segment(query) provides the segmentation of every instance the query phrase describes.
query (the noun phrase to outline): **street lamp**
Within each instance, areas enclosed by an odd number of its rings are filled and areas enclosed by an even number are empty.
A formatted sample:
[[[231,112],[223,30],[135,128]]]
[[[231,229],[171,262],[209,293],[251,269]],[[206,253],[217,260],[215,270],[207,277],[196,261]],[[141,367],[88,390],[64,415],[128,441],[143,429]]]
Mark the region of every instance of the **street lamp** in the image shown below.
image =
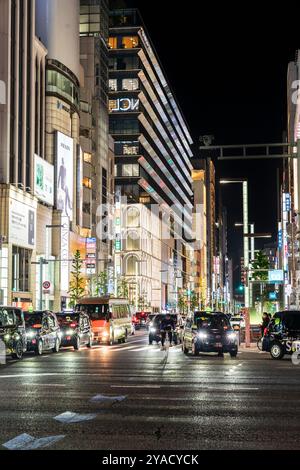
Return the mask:
[[[244,235],[243,239],[244,257],[244,266],[247,273],[249,266],[249,239],[248,235],[249,225],[248,216],[249,212],[248,197],[248,180],[244,178],[231,178],[229,179],[221,179],[219,184],[242,184],[243,213],[243,231]],[[244,300],[246,312],[246,337],[245,339],[246,347],[250,347],[251,342],[250,335],[250,314],[249,309],[250,305],[249,298],[249,287],[245,285],[244,292]]]
[[[244,264],[246,271],[249,267],[249,238],[245,236],[248,234],[249,227],[248,214],[249,213],[248,206],[248,180],[244,178],[230,178],[228,179],[221,179],[219,183],[223,185],[228,184],[242,184],[243,209],[243,226],[244,236],[243,240],[244,254]],[[249,308],[249,290],[247,286],[245,286],[245,292],[244,290],[245,298],[245,308]]]

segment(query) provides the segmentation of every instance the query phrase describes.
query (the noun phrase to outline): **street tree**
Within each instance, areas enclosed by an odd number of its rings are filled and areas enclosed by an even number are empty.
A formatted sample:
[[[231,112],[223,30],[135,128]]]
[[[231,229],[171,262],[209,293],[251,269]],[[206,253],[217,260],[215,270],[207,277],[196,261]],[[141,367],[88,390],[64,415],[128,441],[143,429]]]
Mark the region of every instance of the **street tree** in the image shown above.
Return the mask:
[[[106,296],[108,293],[108,276],[107,271],[103,271],[97,276],[96,280],[95,291],[97,296]]]
[[[84,296],[85,290],[85,281],[82,275],[82,271],[83,261],[79,250],[77,250],[74,255],[72,266],[71,276],[69,288],[70,300],[70,307],[74,307],[80,299]]]
[[[120,276],[118,279],[117,284],[117,296],[125,299],[129,299],[129,288],[128,283],[125,277],[124,276]]]

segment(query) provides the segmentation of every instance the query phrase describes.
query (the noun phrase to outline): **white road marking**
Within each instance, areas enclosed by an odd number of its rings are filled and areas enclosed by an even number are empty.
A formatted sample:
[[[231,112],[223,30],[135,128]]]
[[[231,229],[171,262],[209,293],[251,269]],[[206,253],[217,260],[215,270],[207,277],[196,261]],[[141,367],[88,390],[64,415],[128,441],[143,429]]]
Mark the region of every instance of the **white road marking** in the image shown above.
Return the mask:
[[[94,396],[91,400],[91,402],[120,402],[126,399],[127,397],[123,395],[121,396],[108,396],[100,395],[101,394]]]
[[[24,383],[20,385],[27,386],[31,386],[38,387],[36,386],[43,387],[66,387],[66,385],[64,384],[48,384],[32,383]]]
[[[96,418],[97,414],[79,414],[72,412],[66,411],[68,412],[62,413],[62,414],[55,417],[53,419],[62,423],[66,423],[69,424],[81,422],[86,421],[90,421]]]
[[[111,385],[111,388],[140,388],[159,389],[162,387],[158,385]]]
[[[52,436],[41,438],[36,438],[28,434],[22,434],[2,445],[9,450],[30,450],[47,447],[65,438],[65,435]]]

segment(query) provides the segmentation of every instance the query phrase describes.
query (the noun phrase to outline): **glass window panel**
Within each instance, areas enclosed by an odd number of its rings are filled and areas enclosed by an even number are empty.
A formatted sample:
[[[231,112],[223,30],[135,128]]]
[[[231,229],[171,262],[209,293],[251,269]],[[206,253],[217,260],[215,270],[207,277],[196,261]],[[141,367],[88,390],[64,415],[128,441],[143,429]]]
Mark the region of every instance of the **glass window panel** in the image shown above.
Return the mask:
[[[133,91],[138,90],[139,86],[139,82],[138,79],[128,78],[130,79],[123,79],[122,82],[122,89],[124,90]]]
[[[109,82],[109,90],[112,91],[117,91],[118,87],[117,86],[117,79],[110,79]]]
[[[130,49],[138,47],[139,41],[137,36],[129,36],[127,37],[123,37],[122,40],[122,46],[127,49]]]
[[[89,31],[89,24],[81,24],[80,27],[80,33],[88,33]]]
[[[81,24],[85,23],[89,23],[89,15],[80,15],[80,22]]]
[[[114,49],[118,48],[117,47],[117,37],[110,37],[108,42],[109,48]]]

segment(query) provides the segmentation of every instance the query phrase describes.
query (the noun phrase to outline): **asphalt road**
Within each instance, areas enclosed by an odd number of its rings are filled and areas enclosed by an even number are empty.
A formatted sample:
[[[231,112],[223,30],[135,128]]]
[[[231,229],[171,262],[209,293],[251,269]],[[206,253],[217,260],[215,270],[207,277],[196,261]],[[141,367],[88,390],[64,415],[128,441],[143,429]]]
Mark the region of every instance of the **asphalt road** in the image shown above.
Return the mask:
[[[4,450],[3,444],[17,438],[13,443],[19,446],[24,433],[38,439],[53,436],[59,436],[58,440],[49,444],[49,449],[157,450],[162,449],[300,449],[300,366],[293,366],[289,357],[281,361],[274,361],[268,355],[255,352],[240,352],[237,358],[220,358],[215,355],[207,355],[198,357],[184,356],[179,346],[162,352],[158,346],[148,346],[145,333],[139,333],[124,345],[95,347],[92,351],[84,348],[77,352],[67,349],[62,350],[57,354],[49,353],[40,358],[29,354],[20,362],[9,360],[6,365],[0,366],[0,448]],[[79,417],[86,414],[89,420],[78,422],[69,422]],[[64,422],[53,419],[63,414]],[[46,440],[39,442],[42,447],[48,444]]]

